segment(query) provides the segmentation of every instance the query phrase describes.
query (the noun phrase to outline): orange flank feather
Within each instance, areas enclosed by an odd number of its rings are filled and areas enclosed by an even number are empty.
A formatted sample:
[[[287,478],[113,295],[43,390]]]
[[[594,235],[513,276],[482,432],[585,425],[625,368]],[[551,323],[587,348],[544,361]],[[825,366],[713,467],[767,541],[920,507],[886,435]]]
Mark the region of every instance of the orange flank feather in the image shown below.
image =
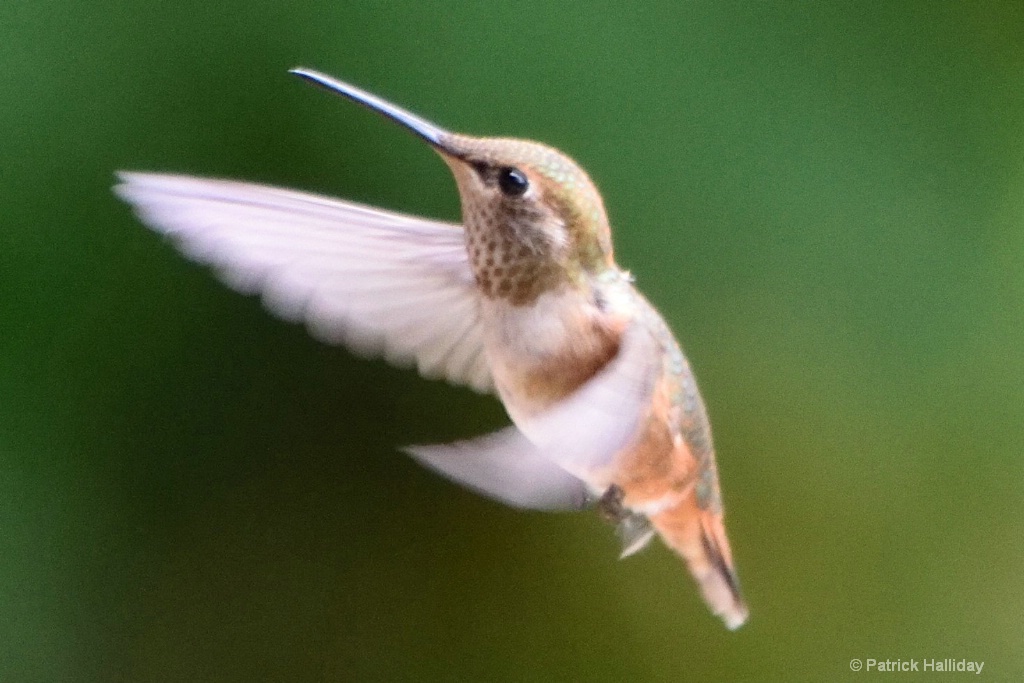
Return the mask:
[[[739,628],[748,618],[748,609],[742,595],[724,525],[721,497],[708,419],[690,368],[674,340],[659,319],[650,325],[661,339],[668,362],[652,395],[651,408],[643,433],[624,456],[615,477],[617,486],[622,489],[625,507],[645,513],[650,524],[666,544],[685,560],[711,610],[731,629]]]

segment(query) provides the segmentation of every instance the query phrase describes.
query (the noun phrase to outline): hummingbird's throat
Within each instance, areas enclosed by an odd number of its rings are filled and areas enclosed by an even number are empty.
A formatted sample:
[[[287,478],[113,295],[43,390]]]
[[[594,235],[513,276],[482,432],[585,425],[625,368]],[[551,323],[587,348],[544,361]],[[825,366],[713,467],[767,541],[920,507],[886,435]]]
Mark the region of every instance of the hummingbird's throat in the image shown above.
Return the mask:
[[[463,208],[467,250],[474,275],[481,294],[489,298],[506,300],[514,306],[530,305],[543,293],[554,290],[567,281],[566,271],[559,263],[556,245],[539,231],[533,216],[511,214],[471,202]]]
[[[504,242],[498,238],[469,232],[467,236],[467,246],[475,278],[481,293],[488,298],[503,299],[516,306],[530,305],[541,295],[558,287],[565,279],[557,266],[537,258],[527,246]]]

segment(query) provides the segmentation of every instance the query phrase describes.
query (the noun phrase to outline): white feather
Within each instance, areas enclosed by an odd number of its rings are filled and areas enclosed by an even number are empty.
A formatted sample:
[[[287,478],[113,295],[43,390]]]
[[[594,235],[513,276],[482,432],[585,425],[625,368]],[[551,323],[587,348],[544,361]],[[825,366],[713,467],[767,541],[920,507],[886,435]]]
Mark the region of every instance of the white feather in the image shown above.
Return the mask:
[[[618,354],[600,372],[569,397],[551,408],[516,425],[479,438],[445,445],[415,446],[405,450],[417,460],[456,482],[515,507],[542,509],[578,509],[607,490],[617,455],[627,449],[640,431],[641,423],[649,414],[654,389],[661,370],[656,339],[641,325],[634,323],[625,330]],[[624,557],[640,550],[652,537],[654,532],[643,515],[628,515],[620,526]]]
[[[649,543],[655,534],[655,530],[646,516],[634,513],[628,513],[618,523],[616,531],[622,544],[620,559],[625,559],[643,550]]]
[[[134,207],[141,220],[154,230],[169,236],[190,259],[212,265],[227,285],[246,293],[261,293],[267,307],[282,318],[305,321],[314,336],[327,342],[340,343],[368,356],[382,355],[395,364],[415,363],[424,376],[443,378],[484,392],[492,390],[492,381],[483,346],[478,298],[465,248],[462,226],[398,214],[327,197],[241,182],[171,175],[121,172],[115,193]]]
[[[588,484],[593,491],[604,491],[611,483],[608,477],[614,466],[616,456],[628,448],[641,431],[642,423],[650,414],[654,389],[662,369],[658,343],[647,328],[634,321],[623,332],[618,353],[602,370],[570,396],[542,413],[517,421],[517,425],[531,442],[555,464]]]
[[[450,444],[408,447],[405,451],[422,464],[459,483],[484,495],[515,507],[545,510],[580,510],[588,504],[589,497],[586,485],[560,468],[543,455],[516,427],[509,427],[502,430],[473,439]]]

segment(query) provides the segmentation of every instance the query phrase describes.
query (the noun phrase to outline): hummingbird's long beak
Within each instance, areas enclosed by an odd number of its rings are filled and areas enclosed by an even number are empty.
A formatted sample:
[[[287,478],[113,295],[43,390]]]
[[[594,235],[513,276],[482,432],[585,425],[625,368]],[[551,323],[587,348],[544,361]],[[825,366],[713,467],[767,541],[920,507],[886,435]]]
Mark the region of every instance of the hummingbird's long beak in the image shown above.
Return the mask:
[[[314,70],[298,67],[288,71],[305,79],[327,90],[348,98],[404,126],[445,154],[457,157],[461,156],[457,151],[451,148],[449,142],[453,137],[451,133],[420,117],[359,88]]]

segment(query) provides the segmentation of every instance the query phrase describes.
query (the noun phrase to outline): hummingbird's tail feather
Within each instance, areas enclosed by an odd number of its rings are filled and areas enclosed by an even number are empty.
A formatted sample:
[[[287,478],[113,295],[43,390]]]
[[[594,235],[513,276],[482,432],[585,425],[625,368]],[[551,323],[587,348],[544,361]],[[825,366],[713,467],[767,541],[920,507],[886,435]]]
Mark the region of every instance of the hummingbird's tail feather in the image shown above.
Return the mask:
[[[730,630],[735,630],[746,622],[749,612],[742,595],[724,526],[722,512],[699,509],[694,498],[690,497],[675,507],[651,517],[651,521],[667,545],[683,557],[700,588],[704,598],[712,612],[721,617]]]

